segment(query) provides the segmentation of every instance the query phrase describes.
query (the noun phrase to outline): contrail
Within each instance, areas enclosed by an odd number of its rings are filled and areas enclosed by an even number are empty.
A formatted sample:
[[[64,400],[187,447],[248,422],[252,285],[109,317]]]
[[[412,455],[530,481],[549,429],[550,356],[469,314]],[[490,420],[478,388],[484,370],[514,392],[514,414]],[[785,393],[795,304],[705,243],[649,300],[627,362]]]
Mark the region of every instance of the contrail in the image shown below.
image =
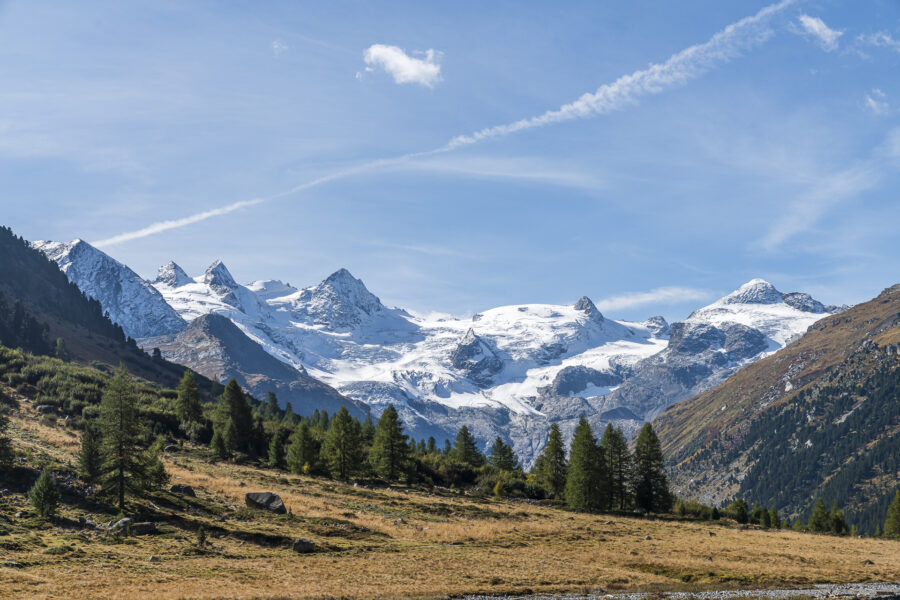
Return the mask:
[[[311,180],[274,195],[263,198],[241,201],[178,219],[157,222],[143,228],[94,242],[93,246],[102,247],[121,243],[189,225],[244,208],[287,196],[333,181],[346,178],[363,172],[394,165],[423,157],[447,152],[483,141],[542,126],[609,113],[636,104],[641,97],[658,94],[697,78],[716,66],[727,63],[745,51],[768,40],[774,33],[766,25],[768,19],[796,1],[783,0],[727,26],[705,42],[685,48],[663,62],[624,76],[555,110],[507,124],[486,128],[468,135],[457,136],[443,146],[427,151],[371,161]]]

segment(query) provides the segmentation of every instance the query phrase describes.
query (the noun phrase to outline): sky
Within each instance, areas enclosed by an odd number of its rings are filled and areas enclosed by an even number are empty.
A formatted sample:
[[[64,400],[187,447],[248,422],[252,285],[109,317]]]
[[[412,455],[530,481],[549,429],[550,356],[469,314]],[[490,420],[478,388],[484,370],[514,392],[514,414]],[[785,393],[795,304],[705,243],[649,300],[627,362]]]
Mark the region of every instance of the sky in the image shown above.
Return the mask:
[[[156,2],[0,2],[0,222],[29,240],[83,238],[150,279],[170,259],[195,276],[220,258],[239,282],[276,278],[298,287],[311,285],[345,266],[389,306],[465,315],[507,303],[570,303],[587,294],[607,316],[639,320],[658,313],[673,321],[757,276],[785,291],[807,291],[825,303],[854,303],[871,298],[900,278],[900,1],[660,2],[338,2]]]

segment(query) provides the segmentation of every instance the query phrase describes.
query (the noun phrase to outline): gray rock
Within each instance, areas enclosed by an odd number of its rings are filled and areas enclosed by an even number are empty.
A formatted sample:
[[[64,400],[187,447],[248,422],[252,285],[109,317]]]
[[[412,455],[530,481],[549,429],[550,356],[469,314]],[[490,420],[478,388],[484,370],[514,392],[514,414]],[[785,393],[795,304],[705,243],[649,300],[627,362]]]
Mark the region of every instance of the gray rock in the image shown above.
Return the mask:
[[[248,507],[261,509],[280,514],[286,514],[286,509],[282,500],[277,494],[270,492],[253,492],[245,494],[245,502]]]
[[[186,496],[192,497],[196,497],[196,494],[194,490],[191,486],[184,484],[173,484],[170,489],[170,492]]]
[[[36,405],[35,408],[36,411],[42,414],[48,414],[55,413],[58,408],[54,405],[46,404]]]
[[[622,377],[615,373],[609,373],[583,366],[568,366],[558,372],[551,385],[546,388],[546,393],[553,397],[558,396],[570,396],[575,395],[584,390],[590,385],[602,387],[619,385],[622,381]]]
[[[150,562],[158,562],[161,560],[160,557],[154,555],[150,555],[147,560]]]
[[[318,549],[317,545],[313,542],[306,539],[300,538],[293,541],[292,550],[296,553],[302,554],[316,552]]]
[[[24,565],[18,562],[10,560],[2,560],[0,563],[0,567],[15,568],[22,568]]]
[[[502,361],[486,341],[479,336],[470,328],[453,351],[450,357],[452,366],[456,369],[463,371],[468,378],[480,386],[485,387],[491,385],[493,376],[499,372],[503,366]]]
[[[107,530],[114,533],[117,533],[126,529],[132,522],[131,518],[126,517],[111,523],[107,526]]]

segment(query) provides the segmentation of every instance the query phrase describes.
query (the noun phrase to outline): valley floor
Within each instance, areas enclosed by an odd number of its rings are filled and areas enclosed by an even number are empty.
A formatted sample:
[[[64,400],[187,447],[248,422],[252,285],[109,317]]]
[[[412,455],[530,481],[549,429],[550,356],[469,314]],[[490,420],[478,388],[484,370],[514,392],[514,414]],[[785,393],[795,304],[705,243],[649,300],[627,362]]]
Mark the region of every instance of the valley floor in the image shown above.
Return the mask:
[[[30,510],[22,493],[10,489],[0,500],[0,581],[1,598],[368,598],[446,597],[473,594],[499,595],[722,590],[783,587],[802,588],[819,583],[900,581],[900,542],[738,528],[727,521],[711,523],[572,513],[556,508],[496,499],[473,498],[447,490],[430,493],[399,488],[373,489],[225,463],[210,464],[201,452],[189,449],[168,454],[165,462],[173,482],[194,486],[196,500],[165,493],[138,510],[151,511],[160,533],[117,540],[97,529],[78,526],[78,516],[108,523],[113,514],[99,514],[90,505],[64,505],[59,526],[24,527],[25,517],[14,514]],[[73,462],[78,438],[59,426],[43,425],[26,404],[13,418],[13,438],[18,452],[33,461]],[[292,514],[279,516],[245,508],[243,497],[247,491],[274,491],[281,495]],[[302,555],[291,552],[290,541],[303,537],[318,544],[320,552]],[[210,537],[205,550],[197,549],[195,531],[202,524]]]

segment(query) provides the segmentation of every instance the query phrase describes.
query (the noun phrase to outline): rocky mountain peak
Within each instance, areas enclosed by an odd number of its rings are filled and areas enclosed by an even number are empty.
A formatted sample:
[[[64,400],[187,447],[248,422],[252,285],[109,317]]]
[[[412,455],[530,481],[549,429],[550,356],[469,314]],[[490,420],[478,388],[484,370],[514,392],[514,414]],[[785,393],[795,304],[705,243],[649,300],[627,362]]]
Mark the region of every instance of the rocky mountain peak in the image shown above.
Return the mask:
[[[604,317],[596,307],[590,298],[586,296],[582,296],[574,305],[574,309],[581,311],[588,315],[593,320],[600,322],[604,321]]]
[[[169,261],[168,263],[160,267],[156,278],[152,283],[166,285],[170,287],[178,287],[194,282],[183,269],[173,261]]]
[[[764,279],[757,278],[751,280],[743,285],[720,300],[721,304],[774,304],[783,302],[783,296],[773,285]]]
[[[224,264],[221,260],[215,260],[206,271],[203,277],[203,282],[218,291],[230,291],[238,287],[236,282]]]
[[[806,293],[797,292],[783,293],[783,301],[790,306],[799,310],[812,313],[823,313],[828,312],[825,306],[820,302],[816,300]]]
[[[670,326],[664,317],[660,316],[653,316],[645,320],[643,323],[651,332],[655,337],[664,337],[670,334]]]

